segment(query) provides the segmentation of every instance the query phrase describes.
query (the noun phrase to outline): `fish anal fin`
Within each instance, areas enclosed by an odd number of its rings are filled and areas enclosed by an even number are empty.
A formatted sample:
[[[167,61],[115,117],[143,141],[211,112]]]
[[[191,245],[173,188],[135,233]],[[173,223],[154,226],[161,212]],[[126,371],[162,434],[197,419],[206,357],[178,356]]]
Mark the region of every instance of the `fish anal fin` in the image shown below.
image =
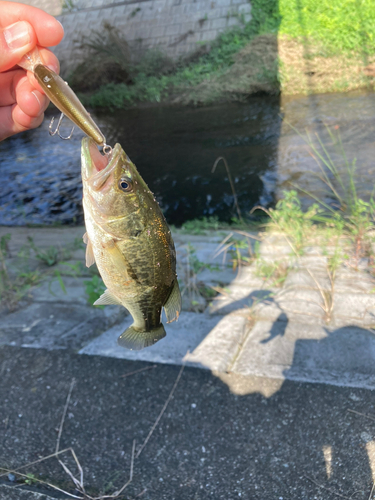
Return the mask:
[[[134,327],[134,325],[131,326],[124,331],[118,339],[118,344],[122,347],[132,350],[140,350],[146,347],[151,346],[166,336],[166,333],[163,325],[161,323],[158,327],[150,331],[142,331]]]
[[[95,301],[93,305],[122,305],[122,304],[119,299],[112,294],[107,288],[104,293]]]
[[[181,309],[181,304],[182,302],[181,295],[178,283],[177,278],[176,278],[171,292],[165,304],[164,305],[164,309],[168,323],[172,322],[178,319]]]

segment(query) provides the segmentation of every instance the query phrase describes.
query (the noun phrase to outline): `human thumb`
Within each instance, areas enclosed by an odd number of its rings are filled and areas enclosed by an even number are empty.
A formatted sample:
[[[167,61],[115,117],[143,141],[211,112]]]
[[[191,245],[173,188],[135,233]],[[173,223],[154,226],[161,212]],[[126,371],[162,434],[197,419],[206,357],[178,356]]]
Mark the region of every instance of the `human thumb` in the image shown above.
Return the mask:
[[[23,55],[34,48],[36,44],[36,36],[32,27],[27,21],[19,21],[0,30],[0,72],[10,69],[20,61]]]

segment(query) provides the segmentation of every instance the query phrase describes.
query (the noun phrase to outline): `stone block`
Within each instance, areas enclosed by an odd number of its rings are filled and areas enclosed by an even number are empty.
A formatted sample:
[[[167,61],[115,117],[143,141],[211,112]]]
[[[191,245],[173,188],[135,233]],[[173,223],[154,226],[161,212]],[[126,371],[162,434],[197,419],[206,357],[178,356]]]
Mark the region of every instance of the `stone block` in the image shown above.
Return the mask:
[[[165,33],[162,33],[170,36],[177,35],[180,33],[180,29],[181,25],[179,24],[174,24],[166,26]]]
[[[357,325],[370,326],[375,326],[375,294],[341,293],[337,291],[334,295],[334,301],[333,314],[335,322],[341,320],[341,325],[344,321],[344,324],[353,323]]]
[[[238,9],[238,13],[241,14],[245,14],[243,15],[250,14],[251,12],[251,5],[248,1],[247,3],[242,3],[244,4],[239,5]]]
[[[231,0],[215,0],[215,6],[218,7],[230,7],[231,3]]]
[[[201,42],[208,42],[215,39],[216,37],[216,31],[214,30],[205,30],[207,31],[202,31],[201,36]]]
[[[224,290],[222,294],[219,295],[214,299],[209,307],[209,314],[216,314],[225,315],[237,311],[241,311],[248,308],[250,316],[250,309],[252,306],[260,301],[268,300],[273,301],[273,297],[275,290],[270,288],[264,289],[248,286],[250,287],[243,286],[231,285],[229,288]]]
[[[229,315],[220,320],[195,349],[185,356],[185,360],[195,364],[201,367],[207,368],[214,371],[224,372],[230,369],[238,351],[240,346],[248,331],[249,327],[247,320],[245,316]]]
[[[247,336],[242,349],[231,371],[245,375],[263,376],[301,381],[328,383],[336,385],[375,388],[375,336],[372,332],[353,326],[335,329],[314,325],[309,325],[282,320],[273,322],[267,321],[258,321]]]
[[[117,320],[124,316],[126,310],[117,306],[110,306],[103,310],[88,305],[70,304],[69,305],[57,302],[48,303],[44,302],[32,304],[22,310],[3,316],[0,328],[0,344],[13,345],[36,348],[53,349],[68,349],[77,350],[81,348],[98,335],[109,328]]]
[[[215,30],[226,27],[226,19],[224,18],[215,18],[217,19],[212,19],[210,22],[210,28],[211,30]]]
[[[43,282],[38,286],[33,288],[30,293],[35,302],[59,302],[69,304],[78,304],[87,305],[87,297],[85,293],[85,289],[86,285],[84,283],[88,278],[76,278],[65,276],[63,278],[64,285],[66,289],[66,294],[63,290],[57,278],[51,277],[51,279]]]
[[[189,312],[184,312],[179,321],[168,324],[164,324],[167,336],[152,346],[140,351],[133,351],[120,347],[117,343],[118,338],[129,325],[133,322],[130,316],[124,322],[111,328],[80,351],[81,354],[85,354],[106,356],[124,359],[148,361],[162,363],[181,364],[187,354],[188,351],[193,352],[200,345],[202,341],[215,327],[219,322],[221,318],[216,316],[211,317],[204,314]],[[187,358],[187,364],[195,364],[198,362],[190,362]]]

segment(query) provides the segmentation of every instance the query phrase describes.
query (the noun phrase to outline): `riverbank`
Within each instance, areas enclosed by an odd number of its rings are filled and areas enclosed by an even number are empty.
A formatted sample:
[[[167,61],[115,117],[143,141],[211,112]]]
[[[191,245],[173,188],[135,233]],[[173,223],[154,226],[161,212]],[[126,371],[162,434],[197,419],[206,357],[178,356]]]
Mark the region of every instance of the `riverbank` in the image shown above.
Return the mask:
[[[373,89],[375,73],[375,60],[374,31],[371,10],[367,4],[360,6],[349,2],[344,5],[338,1],[317,3],[310,0],[305,0],[298,8],[285,1],[270,0],[266,2],[252,1],[251,21],[239,17],[240,25],[222,32],[214,41],[198,44],[190,54],[173,60],[161,51],[151,49],[132,59],[125,36],[106,21],[101,29],[82,41],[81,48],[89,49],[89,58],[71,73],[69,80],[74,89],[83,92],[81,96],[86,105],[104,109],[115,109],[147,103],[191,105],[204,105],[223,102],[246,100],[249,96],[259,93],[291,95],[307,95],[319,93],[344,92],[360,89]],[[328,21],[326,13],[329,9],[330,15]],[[122,57],[118,54],[129,54]]]

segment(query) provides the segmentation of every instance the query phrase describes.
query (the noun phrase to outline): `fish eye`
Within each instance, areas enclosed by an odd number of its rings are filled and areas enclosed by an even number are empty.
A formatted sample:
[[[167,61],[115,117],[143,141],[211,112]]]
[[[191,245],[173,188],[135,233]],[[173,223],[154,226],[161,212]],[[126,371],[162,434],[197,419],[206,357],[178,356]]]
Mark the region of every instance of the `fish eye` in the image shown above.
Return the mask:
[[[121,190],[125,191],[123,192],[128,192],[132,190],[132,184],[130,180],[131,179],[125,178],[121,178],[119,182],[119,186]]]

